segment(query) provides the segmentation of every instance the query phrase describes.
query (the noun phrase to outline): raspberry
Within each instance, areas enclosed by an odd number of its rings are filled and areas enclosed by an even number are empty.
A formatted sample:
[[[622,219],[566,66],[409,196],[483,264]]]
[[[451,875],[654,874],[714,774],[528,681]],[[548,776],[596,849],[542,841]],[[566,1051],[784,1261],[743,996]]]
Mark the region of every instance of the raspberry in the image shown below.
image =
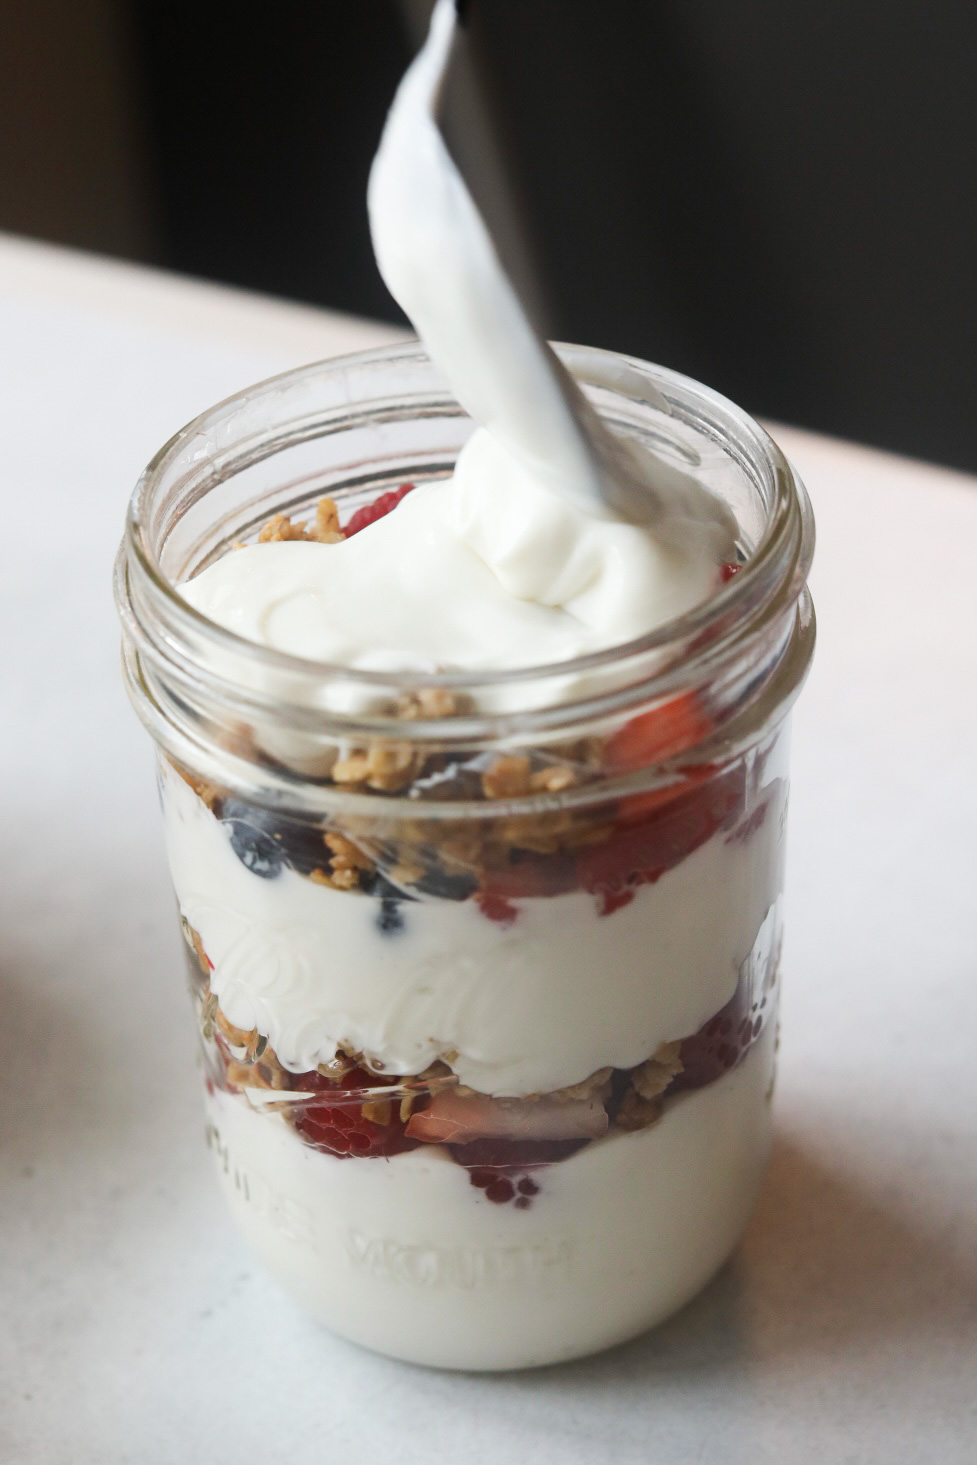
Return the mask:
[[[355,1068],[346,1073],[341,1088],[315,1071],[294,1076],[295,1088],[314,1091],[323,1095],[291,1111],[295,1128],[310,1145],[340,1158],[351,1157],[391,1156],[415,1148],[419,1142],[406,1137],[395,1106],[387,1124],[379,1124],[364,1117],[361,1111],[362,1099],[357,1090],[376,1087],[376,1078],[361,1069]]]
[[[554,1163],[576,1152],[587,1141],[508,1141],[495,1139],[478,1141],[448,1147],[456,1162],[468,1168],[471,1186],[484,1192],[488,1200],[499,1205],[514,1202],[515,1208],[526,1211],[540,1191],[540,1185],[525,1173],[517,1181],[514,1177],[527,1168]]]
[[[488,1167],[482,1168],[470,1168],[469,1174],[470,1182],[474,1188],[485,1190],[498,1178],[495,1171]]]
[[[511,924],[518,917],[518,909],[504,896],[483,890],[477,898],[482,914],[492,921],[505,925]]]
[[[408,483],[395,490],[389,491],[379,496],[369,504],[363,506],[354,512],[344,529],[345,538],[348,538],[389,514],[416,485]]]
[[[529,1169],[547,1165],[568,1158],[590,1142],[585,1139],[555,1140],[515,1140],[492,1138],[448,1145],[454,1160],[470,1170],[472,1182],[477,1188],[483,1188],[499,1177],[525,1173]]]
[[[670,1092],[679,1092],[703,1087],[713,1082],[738,1064],[762,1030],[766,1016],[767,994],[756,989],[746,974],[741,974],[736,990],[730,1001],[694,1034],[682,1040],[680,1050],[682,1069],[674,1078]]]
[[[720,578],[722,583],[728,583],[741,568],[740,563],[730,562],[725,562],[720,569]]]

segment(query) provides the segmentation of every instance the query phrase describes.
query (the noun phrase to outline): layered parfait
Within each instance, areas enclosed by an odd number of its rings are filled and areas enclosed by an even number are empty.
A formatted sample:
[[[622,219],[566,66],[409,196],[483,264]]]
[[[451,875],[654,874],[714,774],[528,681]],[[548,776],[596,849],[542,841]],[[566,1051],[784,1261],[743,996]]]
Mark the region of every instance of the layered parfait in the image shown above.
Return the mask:
[[[786,789],[785,709],[803,667],[761,695],[792,636],[789,621],[804,578],[798,550],[779,622],[748,604],[757,668],[729,591],[752,575],[749,535],[693,462],[610,429],[529,324],[438,130],[436,104],[455,33],[454,5],[438,0],[429,40],[399,90],[370,181],[371,220],[379,266],[476,429],[450,470],[370,487],[360,461],[346,491],[267,518],[239,541],[222,545],[177,589],[223,682],[232,649],[240,697],[204,759],[157,731],[166,836],[202,1036],[210,1141],[236,1218],[276,1277],[322,1320],[353,1339],[413,1361],[465,1368],[507,1368],[573,1357],[630,1337],[683,1304],[722,1263],[744,1228],[764,1170],[774,1069]],[[297,683],[314,688],[291,727],[268,718],[277,696],[294,711]],[[682,661],[661,629],[695,624]]]
[[[568,1357],[619,1341],[674,1310],[716,1270],[741,1232],[755,1196],[768,1141],[776,1025],[786,774],[782,734],[725,764],[698,757],[716,734],[706,699],[685,692],[625,722],[609,735],[522,751],[419,750],[406,740],[343,748],[318,782],[362,795],[362,811],[321,821],[245,801],[166,759],[160,762],[166,833],[204,1047],[210,1140],[233,1211],[271,1270],[319,1317],[348,1336],[413,1360],[457,1367],[512,1367]],[[462,717],[468,709],[458,696],[433,687],[400,699],[391,718]],[[656,765],[668,769],[666,786],[607,801],[607,782]],[[349,521],[350,534],[390,507],[392,495]],[[277,520],[264,537],[319,532]],[[331,505],[322,505],[317,524],[337,524]]]

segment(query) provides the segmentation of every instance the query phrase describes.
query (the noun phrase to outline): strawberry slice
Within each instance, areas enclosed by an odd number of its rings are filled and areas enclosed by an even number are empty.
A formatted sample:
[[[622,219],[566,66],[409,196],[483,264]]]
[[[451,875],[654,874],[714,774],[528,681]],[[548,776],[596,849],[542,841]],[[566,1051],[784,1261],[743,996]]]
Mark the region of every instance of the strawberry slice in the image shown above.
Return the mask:
[[[359,1068],[354,1068],[345,1073],[341,1087],[314,1071],[294,1076],[293,1088],[321,1095],[289,1111],[294,1127],[311,1146],[341,1158],[354,1157],[391,1156],[417,1147],[418,1141],[408,1137],[399,1116],[396,1098],[392,1102],[389,1123],[381,1124],[364,1117],[362,1113],[363,1098],[360,1089],[377,1089],[376,1077]]]
[[[608,1119],[602,1103],[586,1099],[561,1100],[546,1096],[532,1100],[495,1098],[479,1095],[464,1096],[447,1089],[434,1096],[428,1107],[413,1114],[407,1126],[408,1137],[431,1143],[465,1144],[484,1139],[528,1141],[589,1139],[598,1138],[607,1132]]]
[[[347,539],[389,514],[416,485],[407,483],[395,490],[389,491],[379,496],[369,504],[363,506],[354,512],[343,531]]]
[[[605,765],[610,772],[623,772],[646,768],[675,757],[698,744],[713,730],[713,724],[703,707],[698,692],[688,691],[672,698],[627,722],[609,738],[605,748]]]
[[[651,819],[681,797],[686,795],[696,786],[715,775],[715,766],[706,764],[682,770],[680,782],[643,793],[629,796],[621,800],[617,811],[616,822],[622,826],[638,824]]]

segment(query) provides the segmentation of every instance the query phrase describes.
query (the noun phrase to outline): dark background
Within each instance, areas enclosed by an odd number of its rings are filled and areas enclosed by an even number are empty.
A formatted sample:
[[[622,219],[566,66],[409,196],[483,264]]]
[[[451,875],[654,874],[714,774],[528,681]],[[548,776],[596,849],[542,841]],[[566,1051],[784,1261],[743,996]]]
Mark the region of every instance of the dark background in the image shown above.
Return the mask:
[[[977,330],[977,6],[969,0],[792,0],[473,0],[467,63],[450,106],[458,155],[501,239],[503,252],[549,335],[634,352],[704,379],[755,412],[977,471],[973,405]],[[0,226],[332,307],[397,319],[371,259],[365,212],[365,180],[388,102],[424,23],[426,0],[325,0],[261,7],[172,0],[8,0],[0,8]]]

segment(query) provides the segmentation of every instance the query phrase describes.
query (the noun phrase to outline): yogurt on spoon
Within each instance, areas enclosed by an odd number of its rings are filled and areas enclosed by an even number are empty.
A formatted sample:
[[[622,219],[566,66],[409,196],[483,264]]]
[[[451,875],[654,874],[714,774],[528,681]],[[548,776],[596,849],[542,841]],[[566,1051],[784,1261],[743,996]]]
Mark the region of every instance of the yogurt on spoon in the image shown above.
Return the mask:
[[[498,670],[560,662],[629,641],[699,604],[716,590],[719,565],[733,553],[733,523],[725,506],[695,479],[607,430],[550,348],[535,333],[440,133],[435,113],[456,32],[453,0],[438,0],[427,42],[400,84],[373,167],[369,191],[371,230],[380,272],[478,429],[463,448],[451,479],[418,487],[389,515],[347,541],[330,544],[288,542],[246,547],[224,557],[180,588],[185,598],[206,616],[249,640],[299,657],[372,671]]]

